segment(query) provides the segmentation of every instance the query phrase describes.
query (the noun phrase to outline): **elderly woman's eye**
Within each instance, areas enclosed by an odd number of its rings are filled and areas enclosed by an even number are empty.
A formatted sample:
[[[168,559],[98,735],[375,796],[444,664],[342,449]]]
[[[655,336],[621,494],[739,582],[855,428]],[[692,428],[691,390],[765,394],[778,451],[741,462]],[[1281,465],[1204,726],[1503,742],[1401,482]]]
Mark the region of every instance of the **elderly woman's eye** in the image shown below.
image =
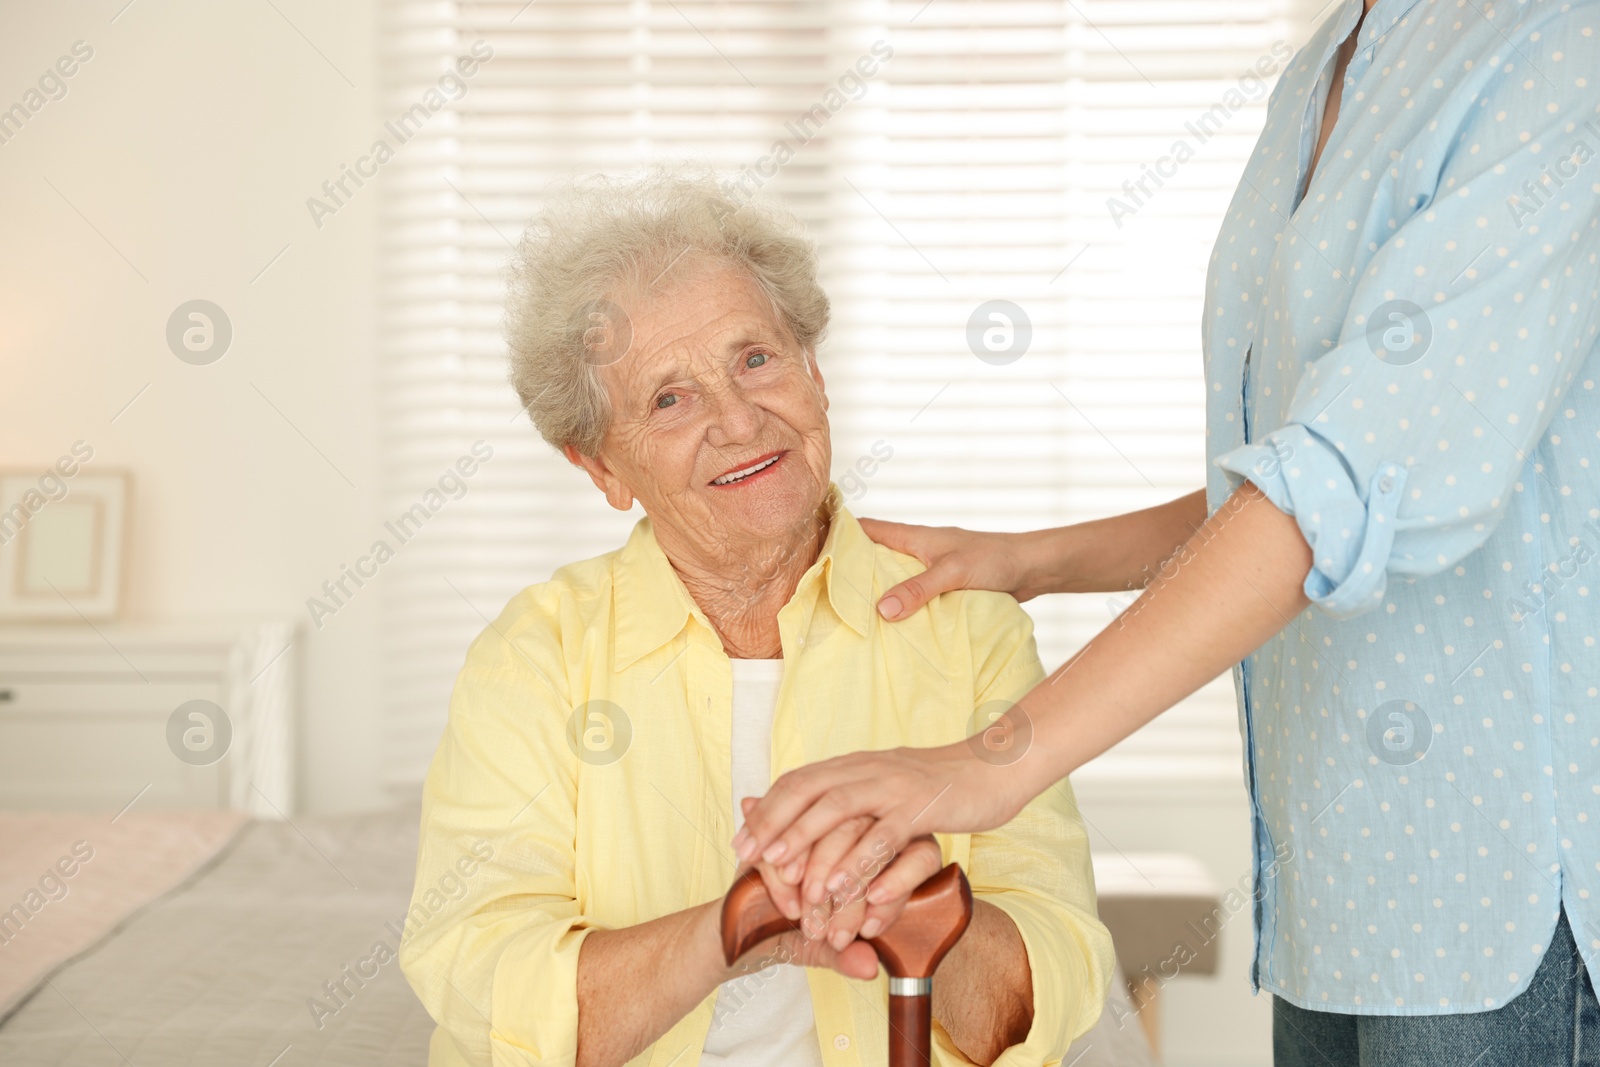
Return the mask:
[[[676,403],[678,398],[675,394],[667,393],[657,398],[655,405],[657,409],[663,409],[671,406]]]
[[[766,353],[762,352],[752,353],[747,359],[746,364],[747,368],[753,369],[762,365],[771,357]]]

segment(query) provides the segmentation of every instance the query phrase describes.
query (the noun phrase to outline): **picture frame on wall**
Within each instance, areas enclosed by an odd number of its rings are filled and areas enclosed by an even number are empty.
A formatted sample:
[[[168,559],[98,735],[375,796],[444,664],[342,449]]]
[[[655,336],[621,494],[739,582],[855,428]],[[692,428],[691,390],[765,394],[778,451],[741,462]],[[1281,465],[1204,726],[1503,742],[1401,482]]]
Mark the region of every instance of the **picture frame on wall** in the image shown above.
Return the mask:
[[[131,478],[126,470],[87,471],[80,468],[69,478],[50,470],[0,470],[0,621],[74,621],[115,619],[120,611]]]

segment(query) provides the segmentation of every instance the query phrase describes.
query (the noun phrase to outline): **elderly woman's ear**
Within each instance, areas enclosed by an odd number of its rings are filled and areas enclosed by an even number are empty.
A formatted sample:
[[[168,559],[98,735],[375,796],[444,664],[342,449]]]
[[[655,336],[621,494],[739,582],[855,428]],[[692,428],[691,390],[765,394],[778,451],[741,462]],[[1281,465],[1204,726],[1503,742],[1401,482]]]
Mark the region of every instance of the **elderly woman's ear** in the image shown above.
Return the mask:
[[[561,450],[569,462],[585,471],[596,486],[604,493],[609,504],[617,510],[626,512],[633,506],[634,496],[632,491],[600,456],[585,456],[573,444],[568,444]]]
[[[825,382],[814,350],[806,348],[805,353],[808,366],[812,378],[816,384],[821,399],[822,409],[826,412],[829,406],[829,401],[826,393]]]

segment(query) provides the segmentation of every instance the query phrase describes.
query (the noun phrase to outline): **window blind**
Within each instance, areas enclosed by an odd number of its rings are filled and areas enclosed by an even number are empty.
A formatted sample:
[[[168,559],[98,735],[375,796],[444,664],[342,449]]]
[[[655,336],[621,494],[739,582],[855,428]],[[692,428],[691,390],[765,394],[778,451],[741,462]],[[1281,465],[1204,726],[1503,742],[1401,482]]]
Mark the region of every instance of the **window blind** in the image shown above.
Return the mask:
[[[1290,0],[721,0],[504,0],[390,0],[383,10],[384,121],[410,115],[407,138],[383,164],[382,387],[388,517],[422,514],[385,566],[385,778],[394,789],[415,789],[442,729],[451,684],[469,641],[515,592],[563,564],[619,547],[639,513],[620,515],[530,428],[506,379],[501,275],[513,244],[552,181],[596,170],[621,174],[653,161],[696,159],[787,205],[816,236],[835,321],[819,355],[833,404],[835,475],[857,515],[1011,530],[1072,522],[1151,505],[1203,484],[1203,415],[1199,329],[1204,270],[1219,221],[1262,120],[1267,91],[1305,25]],[[1088,777],[1238,780],[1239,748],[1230,686],[1222,678],[1082,772]],[[1126,597],[1084,596],[1030,601],[1042,656],[1053,667],[1109,621]]]

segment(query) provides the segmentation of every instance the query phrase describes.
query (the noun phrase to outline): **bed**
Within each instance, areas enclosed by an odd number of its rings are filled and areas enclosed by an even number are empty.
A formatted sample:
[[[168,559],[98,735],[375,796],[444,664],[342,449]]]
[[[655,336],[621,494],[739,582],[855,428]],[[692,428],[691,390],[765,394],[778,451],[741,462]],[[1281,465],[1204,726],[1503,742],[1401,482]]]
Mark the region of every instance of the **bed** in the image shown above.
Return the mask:
[[[105,814],[0,813],[0,909],[21,902],[28,919],[0,930],[0,1063],[29,1067],[228,1066],[257,1067],[424,1065],[431,1021],[408,987],[393,955],[410,892],[418,819],[415,808],[366,815],[263,822],[225,811],[125,813],[112,823]],[[1063,1064],[1144,1066],[1153,1062],[1122,982],[1115,982],[1113,1003],[1099,1025],[1076,1044]],[[48,894],[38,886],[47,871],[56,873]],[[29,891],[40,906],[29,912]]]
[[[422,1064],[432,1025],[393,961],[374,960],[375,944],[397,945],[395,926],[408,904],[416,837],[415,812],[390,812],[378,815],[283,822],[238,820],[227,832],[211,836],[216,849],[162,891],[141,901],[103,891],[96,899],[128,914],[108,930],[48,968],[16,995],[0,1027],[0,1063],[22,1065],[187,1065]],[[52,909],[69,918],[76,899],[91,904],[89,880],[107,847],[75,875],[86,882],[43,909],[0,953],[16,949]],[[99,818],[57,817],[57,851],[67,855],[75,842],[109,838],[116,828]],[[172,820],[181,828],[192,814],[153,815],[135,826]],[[14,840],[7,826],[19,816],[0,816],[0,840]],[[116,881],[133,872],[106,868],[102,880]]]

